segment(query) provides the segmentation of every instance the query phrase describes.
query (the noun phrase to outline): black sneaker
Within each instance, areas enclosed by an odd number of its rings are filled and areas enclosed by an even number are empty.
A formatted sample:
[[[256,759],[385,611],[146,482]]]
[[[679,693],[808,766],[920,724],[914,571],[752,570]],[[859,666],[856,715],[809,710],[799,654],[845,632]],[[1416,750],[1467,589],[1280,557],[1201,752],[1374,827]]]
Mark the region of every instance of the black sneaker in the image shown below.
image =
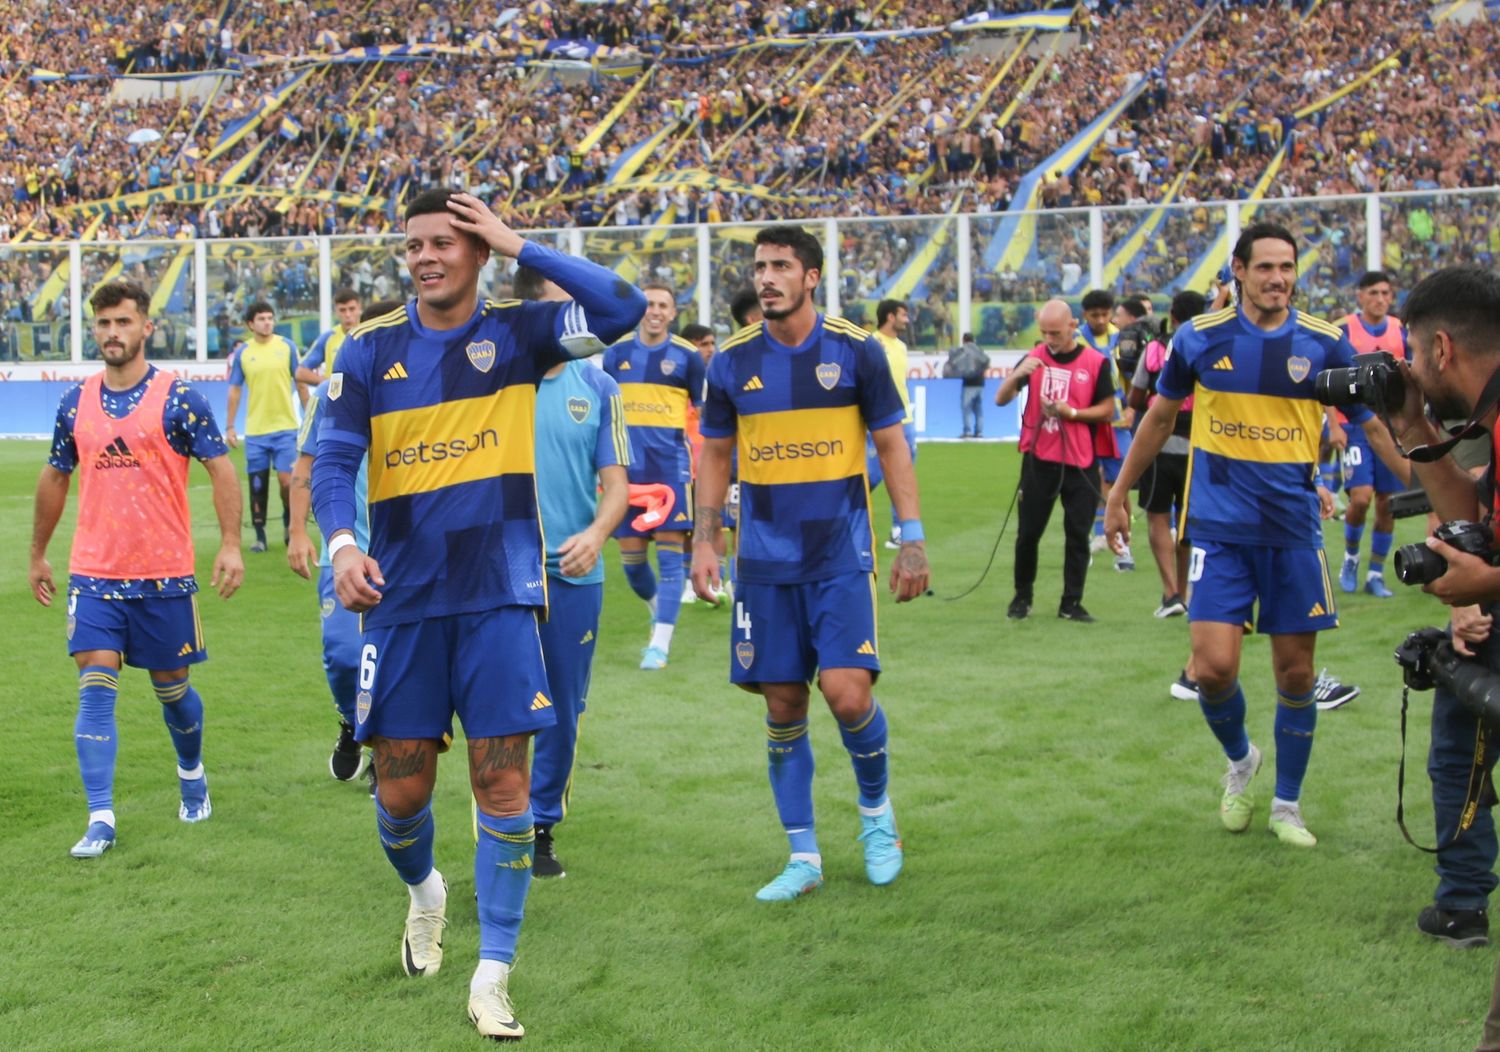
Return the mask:
[[[1424,934],[1457,948],[1472,948],[1483,947],[1489,944],[1487,911],[1483,909],[1450,911],[1443,910],[1435,905],[1429,905],[1422,910],[1417,920],[1417,928]]]
[[[365,769],[366,757],[364,750],[354,737],[354,728],[348,723],[340,721],[340,732],[329,761],[329,769],[334,778],[341,781],[351,781],[358,777]]]
[[[1027,618],[1031,611],[1031,602],[1018,596],[1011,601],[1007,610],[1007,618],[1014,620],[1022,620]]]
[[[1195,702],[1199,700],[1199,689],[1197,681],[1189,678],[1184,668],[1169,689],[1170,695],[1175,699],[1183,701]]]
[[[538,827],[535,834],[535,841],[533,865],[533,876],[540,878],[562,878],[567,874],[557,857],[550,828]]]
[[[1083,623],[1094,623],[1096,619],[1078,602],[1062,605],[1058,612],[1058,618]]]

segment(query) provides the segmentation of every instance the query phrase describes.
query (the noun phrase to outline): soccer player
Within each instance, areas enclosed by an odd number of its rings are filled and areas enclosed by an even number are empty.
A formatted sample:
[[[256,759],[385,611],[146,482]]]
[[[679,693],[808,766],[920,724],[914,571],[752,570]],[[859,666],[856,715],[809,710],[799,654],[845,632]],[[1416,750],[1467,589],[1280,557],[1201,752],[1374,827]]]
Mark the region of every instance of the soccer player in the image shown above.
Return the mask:
[[[332,558],[336,595],[346,608],[364,615],[356,707],[356,740],[373,743],[377,773],[376,812],[381,843],[411,897],[400,954],[405,973],[432,976],[441,966],[447,888],[433,861],[434,823],[430,806],[440,752],[447,746],[456,712],[468,739],[469,776],[478,805],[475,877],[480,929],[479,964],[470,982],[469,1017],[484,1036],[518,1038],[524,1034],[509,1001],[508,981],[530,881],[534,838],[528,770],[529,737],[556,722],[536,625],[548,599],[534,474],[536,388],[547,369],[629,332],[645,307],[641,295],[602,267],[542,248],[521,238],[471,195],[431,189],[416,196],[405,209],[405,254],[417,296],[401,310],[361,325],[346,341],[329,384],[313,474],[314,508]],[[493,251],[534,267],[574,297],[572,304],[481,301],[478,294],[479,273]],[[368,453],[370,548],[367,554],[355,540],[354,486],[359,464]]]
[[[334,370],[338,350],[348,335],[361,321],[363,310],[358,294],[352,289],[344,287],[334,293],[335,313],[338,321],[335,327],[320,335],[311,346],[296,369],[296,378],[299,383],[315,387],[323,381],[326,375]]]
[[[604,574],[599,552],[627,511],[629,442],[624,427],[620,391],[615,382],[592,362],[574,360],[554,365],[545,374],[537,393],[536,418],[538,494],[544,536],[548,538],[549,618],[539,626],[542,651],[557,722],[536,732],[530,797],[536,832],[533,875],[548,878],[566,876],[555,850],[555,830],[568,811],[579,726],[586,704],[602,609]],[[533,267],[518,267],[513,290],[523,300],[568,301],[570,297]]]
[[[899,602],[923,594],[929,578],[915,477],[902,427],[904,410],[883,349],[870,335],[845,320],[821,316],[811,298],[821,277],[823,257],[820,241],[797,226],[771,226],[757,232],[754,269],[764,320],[732,336],[711,363],[702,425],[705,441],[699,472],[702,499],[694,526],[693,583],[706,600],[720,582],[712,541],[719,530],[732,453],[739,448],[743,516],[731,648],[731,682],[766,698],[770,786],[792,852],[785,870],[756,894],[761,901],[792,900],[817,888],[824,881],[812,807],[813,757],[808,731],[809,682],[814,678],[837,721],[856,776],[867,876],[878,886],[894,881],[904,858],[887,789],[887,721],[871,691],[880,669],[875,621],[874,537],[865,472],[865,431],[873,433],[902,529],[902,544],[890,580]]]
[[[730,305],[730,312],[737,330],[742,329],[763,319],[758,295],[753,287],[740,290],[732,297]]]
[[[904,414],[902,425],[904,437],[908,447],[910,460],[914,465],[917,457],[916,429],[907,385],[908,363],[908,348],[898,334],[909,328],[909,312],[906,305],[897,300],[885,299],[877,303],[877,327],[874,335],[886,354],[892,376],[903,404]],[[884,477],[878,452],[871,437],[866,444],[867,471],[872,489],[880,485]],[[900,550],[899,520],[892,501],[892,529],[885,545],[889,550]]]
[[[1399,477],[1378,460],[1358,429],[1345,434],[1338,420],[1330,413],[1329,428],[1331,445],[1342,446],[1348,504],[1345,514],[1345,553],[1339,577],[1340,586],[1345,593],[1355,592],[1359,585],[1360,547],[1367,515],[1373,498],[1375,514],[1369,567],[1363,589],[1376,597],[1389,598],[1393,594],[1384,582],[1383,567],[1392,546],[1395,522],[1390,505],[1391,495],[1405,489]],[[1400,360],[1410,360],[1401,322],[1389,313],[1394,294],[1387,274],[1374,270],[1360,277],[1356,293],[1359,310],[1344,317],[1339,324],[1356,353],[1388,352]]]
[[[208,819],[212,808],[202,760],[203,702],[189,681],[189,666],[207,659],[197,607],[194,552],[187,489],[189,457],[200,459],[209,475],[221,539],[210,584],[227,600],[244,579],[240,542],[241,492],[211,408],[201,392],[146,360],[143,349],[152,332],[149,294],[133,283],[103,283],[91,296],[95,335],[106,369],[65,391],[58,409],[51,452],[37,485],[29,580],[34,597],[48,607],[57,593],[45,551],[63,512],[72,475],[79,475],[79,518],[70,556],[67,614],[68,646],[81,675],[75,744],[89,811],[88,829],[70,852],[76,858],[97,858],[116,843],[113,786],[118,741],[114,711],[122,662],[148,671],[176,752],[183,822]]]
[[[1332,495],[1316,486],[1317,443],[1324,415],[1314,396],[1314,376],[1324,368],[1348,366],[1353,353],[1338,328],[1290,307],[1297,276],[1297,247],[1292,235],[1279,225],[1258,222],[1243,230],[1232,253],[1232,272],[1239,289],[1239,304],[1193,318],[1179,329],[1157,382],[1158,399],[1149,408],[1109,501],[1106,528],[1111,541],[1128,539],[1129,519],[1123,496],[1163,448],[1183,399],[1194,396],[1186,523],[1190,546],[1188,618],[1201,709],[1229,762],[1220,807],[1220,822],[1232,833],[1248,829],[1254,808],[1249,788],[1262,759],[1246,732],[1246,699],[1238,679],[1244,627],[1258,604],[1258,630],[1270,636],[1276,688],[1276,783],[1268,827],[1284,844],[1312,848],[1317,840],[1306,826],[1299,803],[1316,723],[1314,660],[1317,633],[1338,625],[1318,519],[1332,515]],[[1349,408],[1383,458],[1399,461],[1384,427],[1366,408]]]
[[[1123,374],[1118,355],[1121,330],[1110,319],[1117,312],[1113,295],[1104,289],[1092,289],[1081,298],[1080,307],[1084,322],[1078,329],[1078,340],[1104,356],[1109,363],[1116,401],[1112,416],[1112,424],[1118,455],[1101,457],[1100,462],[1102,477],[1101,498],[1096,505],[1093,550],[1100,551],[1106,547],[1104,536],[1104,508],[1123,460],[1130,447],[1135,414],[1127,405],[1130,375]],[[1135,570],[1133,557],[1127,546],[1123,552],[1115,554],[1115,570],[1125,572]]]
[[[666,666],[684,589],[684,548],[692,518],[692,461],[686,435],[688,406],[701,404],[705,368],[697,347],[670,332],[677,312],[675,294],[670,285],[652,280],[641,287],[648,304],[638,332],[604,352],[603,367],[620,387],[630,445],[629,482],[636,485],[670,486],[675,500],[664,527],[648,532],[639,531],[628,518],[613,531],[620,544],[622,564],[631,588],[652,609],[653,629],[639,666],[642,670],[659,670]],[[661,588],[647,560],[648,540],[655,540]]]
[[[244,390],[249,389],[245,441],[246,468],[250,484],[252,524],[257,535],[251,553],[264,553],[267,549],[266,529],[270,470],[276,471],[283,509],[284,542],[290,543],[290,521],[289,488],[295,454],[298,423],[295,375],[299,357],[294,343],[275,333],[275,311],[269,302],[257,301],[247,308],[244,316],[251,335],[233,357],[229,381],[227,415],[224,438],[232,449],[240,443],[234,427]]]
[[[339,734],[329,761],[330,774],[339,781],[352,781],[369,772],[371,793],[375,791],[374,770],[368,766],[368,752],[355,738],[355,709],[360,665],[361,633],[359,616],[341,606],[335,594],[331,561],[325,544],[315,548],[306,528],[311,504],[311,477],[317,450],[320,407],[327,403],[328,381],[322,381],[309,399],[298,436],[298,457],[294,465],[290,490],[290,536],[286,558],[292,571],[310,580],[312,560],[318,556],[318,592],[323,648],[323,665],[339,722]],[[367,504],[367,462],[361,461],[355,485],[355,541],[362,551],[370,549]],[[383,301],[371,305],[374,318],[405,308],[401,301]]]

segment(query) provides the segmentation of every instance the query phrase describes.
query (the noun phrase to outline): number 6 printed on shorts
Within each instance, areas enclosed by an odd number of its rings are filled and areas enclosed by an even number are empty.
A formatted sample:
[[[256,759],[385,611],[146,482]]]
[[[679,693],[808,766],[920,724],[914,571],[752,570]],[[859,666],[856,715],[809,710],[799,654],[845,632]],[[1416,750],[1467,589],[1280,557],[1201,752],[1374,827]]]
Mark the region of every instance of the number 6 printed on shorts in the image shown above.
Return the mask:
[[[359,689],[366,691],[372,690],[376,674],[377,648],[374,644],[367,643],[362,647],[359,666]]]

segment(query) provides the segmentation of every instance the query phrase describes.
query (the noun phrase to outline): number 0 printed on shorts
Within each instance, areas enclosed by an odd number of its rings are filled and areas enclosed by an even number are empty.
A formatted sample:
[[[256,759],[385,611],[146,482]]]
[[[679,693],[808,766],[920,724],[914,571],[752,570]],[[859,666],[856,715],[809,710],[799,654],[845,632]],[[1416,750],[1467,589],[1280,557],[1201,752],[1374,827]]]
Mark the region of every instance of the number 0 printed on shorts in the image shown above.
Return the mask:
[[[369,691],[373,689],[376,672],[377,649],[375,645],[366,643],[362,648],[359,666],[359,686],[361,690]]]
[[[1192,547],[1190,551],[1190,560],[1188,574],[1189,581],[1195,583],[1199,581],[1203,574],[1206,551],[1198,547]]]
[[[1362,463],[1362,448],[1356,445],[1349,445],[1343,453],[1343,463],[1346,468],[1359,467]]]
[[[736,601],[735,606],[735,620],[736,628],[742,630],[747,641],[751,639],[751,620],[741,601]]]

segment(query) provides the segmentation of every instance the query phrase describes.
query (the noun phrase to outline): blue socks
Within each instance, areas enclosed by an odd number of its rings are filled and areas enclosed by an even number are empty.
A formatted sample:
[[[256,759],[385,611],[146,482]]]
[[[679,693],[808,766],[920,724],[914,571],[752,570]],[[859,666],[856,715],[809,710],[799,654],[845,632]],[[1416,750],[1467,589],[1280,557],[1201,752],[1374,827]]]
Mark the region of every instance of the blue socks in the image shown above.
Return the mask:
[[[177,754],[179,767],[185,771],[193,771],[201,763],[203,718],[203,705],[200,695],[191,687],[188,676],[179,680],[164,682],[153,681],[153,687],[162,706],[163,718],[173,742]]]
[[[656,577],[647,561],[646,551],[632,552],[621,551],[621,558],[625,574],[632,589],[638,597],[649,603],[658,595]]]
[[[1299,800],[1301,786],[1309,761],[1318,712],[1312,691],[1297,698],[1278,692],[1274,729],[1277,744],[1276,767],[1276,797],[1281,800],[1292,802]]]
[[[777,723],[767,720],[769,778],[778,813],[789,840],[792,857],[820,863],[815,831],[812,789],[815,770],[815,761],[808,733],[808,721],[804,719],[789,723]]]
[[[91,813],[112,810],[113,778],[118,746],[115,713],[119,674],[113,669],[102,666],[87,666],[80,671],[79,688],[79,709],[75,724],[75,746],[88,806]]]
[[[1373,573],[1383,573],[1384,564],[1393,544],[1393,534],[1375,529],[1372,533],[1372,544],[1369,570]]]
[[[389,860],[403,881],[410,886],[422,883],[433,872],[434,821],[431,812],[430,802],[412,817],[399,819],[392,817],[377,798],[375,804],[381,843]]]
[[[1232,761],[1243,760],[1249,751],[1250,745],[1245,729],[1246,703],[1240,684],[1237,680],[1224,694],[1211,697],[1200,691],[1200,707],[1210,728],[1223,747],[1226,755]],[[1278,708],[1278,741],[1280,737],[1280,712]]]
[[[1344,531],[1345,535],[1346,555],[1358,557],[1364,529],[1364,525],[1353,526],[1346,523]],[[1389,540],[1387,540],[1387,552],[1389,549]],[[1380,534],[1374,535],[1377,539]],[[1388,539],[1390,535],[1385,535]]]
[[[681,543],[657,541],[656,546],[657,558],[660,574],[660,586],[657,597],[655,624],[675,625],[680,608],[684,583],[683,560],[683,549]]]
[[[1105,510],[1102,505],[1096,508],[1094,524],[1094,535],[1100,537],[1104,537]]]
[[[885,714],[878,702],[872,698],[870,709],[853,724],[838,724],[844,745],[850,756],[859,790],[860,807],[876,808],[885,801],[888,777],[887,752],[888,729]]]
[[[480,931],[479,959],[513,963],[528,891],[532,876],[532,858],[535,838],[532,811],[529,806],[522,814],[510,817],[493,816],[482,811],[477,812],[477,841],[475,857],[475,875]]]

